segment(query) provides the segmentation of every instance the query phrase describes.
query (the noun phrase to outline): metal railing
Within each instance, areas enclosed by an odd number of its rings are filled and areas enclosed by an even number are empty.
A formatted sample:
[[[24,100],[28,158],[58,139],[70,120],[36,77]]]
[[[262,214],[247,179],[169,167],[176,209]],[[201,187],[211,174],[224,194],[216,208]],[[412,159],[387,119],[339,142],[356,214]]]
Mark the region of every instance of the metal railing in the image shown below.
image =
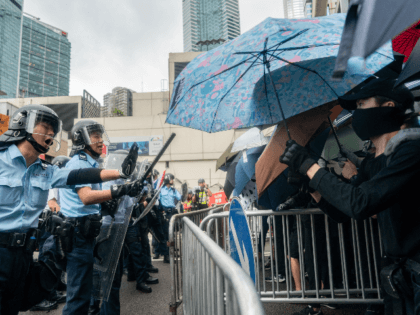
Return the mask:
[[[185,315],[221,315],[225,314],[232,315],[238,314],[249,315],[261,315],[265,314],[260,298],[254,287],[254,283],[241,267],[215,243],[196,225],[188,217],[182,217],[182,224],[183,231],[182,236],[182,246],[184,255],[183,260],[183,309]]]
[[[352,220],[347,222],[338,224],[330,219],[318,209],[276,211],[248,211],[247,216],[254,248],[256,282],[255,286],[263,302],[323,303],[345,304],[354,303],[383,303],[379,282],[380,259],[383,252],[379,228],[375,219],[370,218],[363,221]],[[200,228],[207,231],[208,236],[226,252],[229,253],[228,232],[228,212],[208,215],[200,224]],[[272,279],[283,273],[284,283]],[[268,231],[268,246],[264,245],[267,235]],[[266,269],[268,262],[271,267]]]
[[[183,230],[183,224],[182,219],[186,217],[190,219],[194,224],[198,226],[206,216],[222,211],[227,206],[223,205],[222,206],[218,206],[201,210],[178,214],[172,217],[169,224],[169,235],[168,244],[170,257],[171,279],[171,295],[170,312],[176,315],[177,309],[182,302],[183,296],[182,292],[183,282],[183,270],[182,265],[183,259],[182,239],[181,235]]]

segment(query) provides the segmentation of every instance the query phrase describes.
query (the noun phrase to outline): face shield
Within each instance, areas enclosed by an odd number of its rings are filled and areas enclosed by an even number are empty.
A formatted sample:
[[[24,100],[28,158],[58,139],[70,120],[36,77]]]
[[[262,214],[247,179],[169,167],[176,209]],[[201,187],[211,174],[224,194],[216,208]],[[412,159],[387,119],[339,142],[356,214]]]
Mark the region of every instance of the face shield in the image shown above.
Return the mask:
[[[55,141],[56,145],[56,152],[60,150],[61,145],[62,127],[62,121],[56,116],[50,113],[44,111],[38,110],[32,110],[28,112],[27,121],[25,129],[27,133],[34,135],[39,135],[47,138],[45,141],[50,147]]]
[[[105,165],[104,163],[105,169],[117,169],[117,170],[121,169],[121,166],[125,158],[127,157],[128,153],[118,152],[111,152],[107,157],[105,160]]]
[[[85,144],[88,145],[92,145],[94,144],[103,142],[104,144],[108,146],[110,142],[106,132],[104,128],[101,124],[93,124],[95,125],[84,126],[81,130],[82,136]]]

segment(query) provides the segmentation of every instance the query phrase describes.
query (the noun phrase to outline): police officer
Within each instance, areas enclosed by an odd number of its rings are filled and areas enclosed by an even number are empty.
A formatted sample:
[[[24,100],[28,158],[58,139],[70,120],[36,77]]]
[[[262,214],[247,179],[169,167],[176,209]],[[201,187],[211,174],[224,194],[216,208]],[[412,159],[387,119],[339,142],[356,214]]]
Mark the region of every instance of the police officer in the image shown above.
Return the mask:
[[[148,189],[144,186],[144,191],[145,193],[133,210],[132,219],[128,228],[126,238],[126,243],[130,252],[127,268],[128,270],[127,281],[136,281],[136,289],[141,292],[146,293],[151,293],[153,289],[147,285],[159,283],[158,279],[150,276],[148,272],[148,263],[150,252],[150,248],[148,236],[148,223],[147,216],[140,220],[137,225],[132,225],[133,221],[140,216],[148,204],[146,200]]]
[[[58,192],[59,188],[54,188],[49,190],[48,200],[47,205],[42,214],[39,226],[39,232],[38,243],[39,253],[38,260],[44,260],[43,251],[42,251],[44,243],[51,235],[45,228],[45,221],[51,213],[58,213],[60,209]],[[31,308],[31,311],[48,311],[57,308],[57,304],[64,303],[66,299],[66,294],[55,290],[52,291],[48,299],[43,301],[35,306]],[[60,169],[65,167],[70,158],[66,156],[61,155],[54,158],[51,163],[55,166],[58,166]],[[60,284],[65,286],[64,284],[60,283]]]
[[[160,195],[160,203],[162,212],[165,218],[163,226],[164,238],[164,242],[159,243],[155,251],[154,259],[158,259],[160,255],[164,256],[163,263],[169,263],[169,250],[166,244],[168,240],[169,236],[169,222],[172,216],[176,214],[176,207],[177,202],[181,200],[181,195],[173,186],[175,177],[171,173],[166,173],[164,179],[164,186],[161,190]]]
[[[356,93],[340,97],[340,103],[345,109],[354,110],[352,124],[354,132],[363,140],[371,140],[376,148],[374,156],[365,159],[360,167],[356,181],[351,184],[341,181],[334,175],[323,169],[311,158],[305,149],[292,140],[287,142],[286,150],[280,158],[281,162],[287,164],[292,170],[310,178],[309,186],[314,190],[312,196],[318,203],[319,208],[335,220],[341,223],[349,217],[359,220],[376,215],[381,232],[385,253],[405,275],[387,287],[403,289],[399,291],[400,300],[404,300],[408,314],[420,314],[420,215],[413,205],[417,204],[418,182],[420,171],[420,141],[418,124],[412,128],[407,128],[407,117],[410,125],[413,118],[418,123],[417,117],[408,117],[407,112],[413,109],[413,96],[406,87],[393,88],[396,80],[376,78],[372,80]],[[395,270],[385,278],[383,285],[386,289],[387,282],[400,273]]]
[[[33,261],[33,252],[36,246],[36,237],[39,217],[46,205],[49,189],[54,188],[70,188],[74,185],[84,183],[98,183],[119,178],[124,174],[117,170],[110,170],[104,171],[93,169],[88,169],[81,171],[73,171],[69,169],[60,169],[40,160],[39,155],[48,152],[50,146],[56,141],[56,150],[60,148],[61,129],[62,123],[54,111],[43,105],[28,105],[22,107],[14,113],[9,122],[9,129],[0,138],[0,275],[0,314],[18,314],[19,309],[26,310],[38,303],[45,297],[44,293],[49,291],[44,287],[26,292],[29,296],[25,296],[25,285],[31,285],[29,271]],[[40,263],[41,270],[48,270],[47,263]],[[110,193],[107,198],[112,198]],[[27,302],[30,296],[31,302]]]
[[[204,209],[208,207],[207,202],[207,197],[211,197],[212,195],[212,193],[206,184],[204,179],[202,178],[201,177],[198,181],[198,184],[200,188],[200,190],[197,197],[196,195],[193,201],[194,202],[196,202],[199,210]]]
[[[99,235],[101,224],[101,203],[127,195],[134,197],[140,192],[141,186],[137,181],[129,184],[112,185],[110,190],[102,190],[101,183],[75,185],[73,189],[60,189],[61,207],[61,213],[64,217],[73,227],[73,235],[68,237],[70,243],[65,250],[65,259],[59,259],[56,249],[61,241],[60,237],[56,236],[49,248],[49,253],[59,260],[62,266],[66,268],[67,276],[67,297],[66,304],[63,310],[63,314],[87,314],[91,295],[94,259],[93,254],[95,238]],[[103,142],[109,140],[102,125],[92,120],[84,120],[76,123],[71,130],[70,136],[72,143],[71,160],[66,164],[66,169],[75,170],[90,168],[97,169],[99,165],[98,160],[102,152]],[[127,178],[131,175],[135,168],[138,152],[136,147],[132,147],[122,167],[126,172],[122,178]]]

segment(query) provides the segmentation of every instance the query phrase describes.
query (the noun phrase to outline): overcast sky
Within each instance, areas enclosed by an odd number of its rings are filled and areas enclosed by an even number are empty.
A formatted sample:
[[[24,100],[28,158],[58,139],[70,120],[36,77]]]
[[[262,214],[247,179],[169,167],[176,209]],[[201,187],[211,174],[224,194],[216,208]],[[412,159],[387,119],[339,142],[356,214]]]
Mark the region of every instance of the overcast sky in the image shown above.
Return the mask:
[[[123,86],[141,93],[143,84],[143,92],[161,91],[161,79],[168,79],[168,53],[173,52],[183,52],[182,19],[182,0],[30,0],[25,0],[24,11],[37,17],[42,21],[68,32],[68,38],[72,45],[70,79],[70,95],[82,95],[84,88],[88,91],[103,105],[103,94],[111,91],[115,86]],[[245,32],[268,17],[283,18],[283,7],[282,0],[239,0],[241,25],[241,33]]]

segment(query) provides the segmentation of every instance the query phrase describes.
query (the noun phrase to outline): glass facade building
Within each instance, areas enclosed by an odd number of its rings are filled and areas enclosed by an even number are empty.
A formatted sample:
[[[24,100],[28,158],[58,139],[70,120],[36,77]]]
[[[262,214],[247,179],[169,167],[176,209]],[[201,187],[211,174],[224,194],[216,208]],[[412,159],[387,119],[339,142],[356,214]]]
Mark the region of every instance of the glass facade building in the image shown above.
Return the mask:
[[[304,0],[283,0],[284,10],[284,17],[288,19],[298,19],[305,18],[305,7],[306,1]]]
[[[19,97],[65,96],[69,96],[70,68],[70,61],[71,45],[67,37],[67,33],[59,29],[44,23],[31,16],[23,15],[22,39],[20,68],[19,85]]]
[[[0,91],[6,93],[6,95],[0,95],[0,98],[12,98],[16,97],[17,84],[18,78],[20,39],[22,19],[22,12],[23,0],[0,0]]]
[[[240,35],[240,28],[239,5],[238,0],[183,0],[183,26],[184,52],[197,51],[208,51],[218,46],[227,41],[231,40]]]

